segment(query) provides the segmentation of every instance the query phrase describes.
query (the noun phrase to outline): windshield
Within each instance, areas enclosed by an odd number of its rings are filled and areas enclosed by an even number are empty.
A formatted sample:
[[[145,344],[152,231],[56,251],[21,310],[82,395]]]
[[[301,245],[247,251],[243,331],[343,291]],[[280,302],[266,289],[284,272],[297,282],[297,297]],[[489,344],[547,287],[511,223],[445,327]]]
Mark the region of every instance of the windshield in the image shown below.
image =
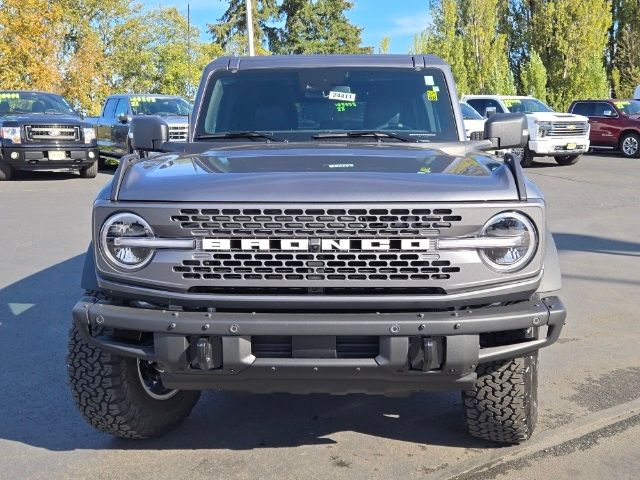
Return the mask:
[[[552,109],[542,102],[534,98],[506,98],[501,100],[511,113],[525,113],[548,112],[552,112]]]
[[[6,92],[0,92],[0,115],[31,114],[57,114],[76,115],[75,111],[65,99],[58,95],[45,93],[17,92]]]
[[[483,120],[483,117],[472,107],[466,103],[462,102],[460,104],[462,112],[463,118],[465,120]]]
[[[444,75],[436,69],[350,68],[324,68],[243,70],[234,72],[218,72],[208,84],[196,132],[196,138],[227,132],[268,132],[281,138],[310,141],[320,133],[333,133],[382,131],[407,137],[415,141],[437,142],[458,140],[455,119]],[[375,136],[375,141],[399,141],[389,136]],[[372,137],[349,137],[349,141],[372,141]],[[314,139],[332,138],[324,135]]]
[[[628,100],[624,101],[616,101],[614,102],[617,108],[623,113],[627,115],[636,115],[640,114],[640,101],[634,100]]]
[[[189,103],[180,98],[176,98],[156,96],[141,96],[130,98],[131,107],[133,115],[148,115],[171,116],[188,116],[191,112],[191,107]]]

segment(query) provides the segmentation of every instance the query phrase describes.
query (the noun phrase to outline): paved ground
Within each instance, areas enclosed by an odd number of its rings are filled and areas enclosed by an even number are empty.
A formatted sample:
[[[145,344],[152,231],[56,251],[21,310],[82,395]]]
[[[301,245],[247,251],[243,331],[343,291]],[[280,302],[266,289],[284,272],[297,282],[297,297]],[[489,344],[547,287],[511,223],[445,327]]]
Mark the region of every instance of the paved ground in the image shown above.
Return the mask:
[[[614,155],[587,156],[573,167],[557,167],[551,162],[539,162],[527,172],[547,194],[549,221],[560,250],[565,285],[563,296],[569,310],[568,324],[560,341],[541,355],[540,403],[541,417],[537,433],[527,445],[502,449],[466,436],[458,394],[415,395],[407,398],[306,396],[206,393],[185,425],[165,439],[147,442],[118,441],[89,429],[76,413],[66,386],[65,353],[70,311],[80,292],[78,285],[83,253],[89,241],[91,199],[110,177],[107,171],[94,180],[83,180],[71,174],[38,174],[0,185],[0,361],[0,478],[259,478],[421,478],[628,479],[640,477],[640,288],[640,160],[625,160]]]

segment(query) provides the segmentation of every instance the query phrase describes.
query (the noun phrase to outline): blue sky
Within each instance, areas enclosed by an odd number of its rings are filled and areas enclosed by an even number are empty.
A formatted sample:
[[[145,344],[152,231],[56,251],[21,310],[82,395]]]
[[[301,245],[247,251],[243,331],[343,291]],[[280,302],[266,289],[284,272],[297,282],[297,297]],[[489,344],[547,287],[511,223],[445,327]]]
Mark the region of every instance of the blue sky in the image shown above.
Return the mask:
[[[381,38],[391,36],[390,53],[407,53],[412,44],[413,36],[425,28],[429,19],[428,12],[427,0],[355,0],[355,8],[347,13],[348,18],[355,24],[364,28],[362,35],[363,45],[378,47]],[[191,7],[192,19],[193,23],[199,26],[204,34],[206,23],[214,23],[226,9],[227,1],[219,0],[159,0],[140,0],[148,8],[153,8],[157,6],[169,6],[176,7],[186,14],[187,2]]]

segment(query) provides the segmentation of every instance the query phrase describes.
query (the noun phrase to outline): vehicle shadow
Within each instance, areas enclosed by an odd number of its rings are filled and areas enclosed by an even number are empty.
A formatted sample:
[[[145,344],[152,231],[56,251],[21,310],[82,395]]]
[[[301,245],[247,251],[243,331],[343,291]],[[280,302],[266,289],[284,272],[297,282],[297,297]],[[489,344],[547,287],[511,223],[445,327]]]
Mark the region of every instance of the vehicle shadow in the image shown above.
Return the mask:
[[[431,394],[416,394],[401,398],[359,395],[336,396],[322,395],[301,396],[284,394],[258,395],[216,392],[205,392],[192,414],[180,428],[161,439],[146,441],[129,441],[113,438],[94,430],[85,423],[77,412],[68,388],[65,362],[71,309],[81,293],[79,282],[84,255],[78,255],[0,289],[0,355],[3,365],[0,373],[0,438],[54,451],[93,449],[168,449],[172,450],[213,449],[245,450],[266,447],[285,447],[337,443],[331,436],[341,432],[358,432],[368,435],[414,443],[476,448],[490,448],[496,445],[470,437],[465,429],[459,393],[455,392]]]
[[[18,171],[20,170],[14,172],[13,180],[33,182],[46,181],[76,180],[86,181],[86,179],[81,179],[78,172],[72,171]],[[106,166],[99,170],[99,173],[109,175],[113,175],[116,167]]]
[[[640,242],[633,242],[583,234],[559,233],[554,232],[553,235],[558,250],[573,251],[613,255],[640,257]]]

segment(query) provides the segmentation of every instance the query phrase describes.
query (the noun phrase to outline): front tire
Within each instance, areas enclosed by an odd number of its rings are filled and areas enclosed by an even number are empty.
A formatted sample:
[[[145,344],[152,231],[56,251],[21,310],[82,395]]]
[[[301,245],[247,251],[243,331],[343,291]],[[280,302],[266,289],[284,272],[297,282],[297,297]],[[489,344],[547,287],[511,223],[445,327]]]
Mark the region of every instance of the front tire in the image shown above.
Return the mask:
[[[580,155],[568,155],[566,156],[557,156],[556,155],[555,160],[559,165],[564,166],[573,165],[577,163],[580,157]]]
[[[13,175],[13,168],[8,164],[4,163],[0,161],[0,181],[7,181],[12,179]]]
[[[169,390],[163,387],[159,376],[149,376],[148,369],[155,368],[152,363],[124,357],[107,352],[87,343],[74,325],[70,332],[69,347],[67,365],[73,397],[77,406],[85,420],[96,429],[118,437],[136,439],[144,439],[160,436],[174,429],[185,420],[199,399],[200,391],[183,391]]]
[[[620,151],[624,157],[629,158],[640,158],[640,135],[633,133],[627,133],[620,138],[620,143],[619,147]]]
[[[478,378],[473,390],[462,392],[464,410],[469,433],[475,437],[496,442],[513,444],[525,441],[531,436],[537,422],[537,377],[538,363],[537,354],[507,360],[480,364],[477,369]]]
[[[98,173],[99,161],[97,160],[91,165],[86,167],[82,167],[79,171],[80,177],[83,178],[94,178],[96,177]]]
[[[529,167],[533,164],[534,158],[534,154],[527,146],[525,147],[524,147],[520,162],[522,167],[525,168]]]

